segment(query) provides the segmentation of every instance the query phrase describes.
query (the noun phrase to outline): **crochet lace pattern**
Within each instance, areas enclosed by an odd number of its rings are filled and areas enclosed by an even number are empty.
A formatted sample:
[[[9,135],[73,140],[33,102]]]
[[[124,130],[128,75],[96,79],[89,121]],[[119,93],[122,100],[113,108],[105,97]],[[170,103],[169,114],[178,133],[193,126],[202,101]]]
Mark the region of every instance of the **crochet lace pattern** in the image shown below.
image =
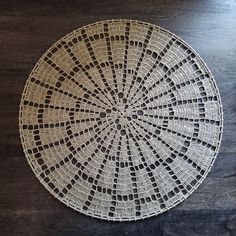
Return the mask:
[[[222,107],[218,90],[212,75],[200,56],[187,44],[177,36],[160,27],[147,23],[131,20],[108,20],[95,23],[78,29],[67,35],[54,44],[40,59],[32,71],[25,86],[20,105],[19,125],[21,140],[26,157],[36,176],[51,194],[68,206],[80,212],[97,218],[115,221],[126,221],[142,219],[159,214],[175,206],[192,194],[209,172],[217,155],[221,140],[223,123]]]

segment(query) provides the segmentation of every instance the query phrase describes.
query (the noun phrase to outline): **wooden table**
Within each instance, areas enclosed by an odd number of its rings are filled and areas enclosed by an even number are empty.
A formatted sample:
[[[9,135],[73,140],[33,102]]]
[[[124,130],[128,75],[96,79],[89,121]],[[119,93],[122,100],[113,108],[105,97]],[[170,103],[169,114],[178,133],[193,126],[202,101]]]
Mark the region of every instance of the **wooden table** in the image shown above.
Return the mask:
[[[141,1],[130,0],[102,1],[95,0],[67,1],[32,1],[0,0],[0,101],[0,187],[0,235],[123,235],[182,235],[236,235],[236,91],[236,1],[188,1],[159,1],[155,0]],[[203,58],[214,75],[221,94],[224,108],[224,131],[221,149],[212,171],[197,191],[181,204],[173,209],[159,216],[140,221],[128,223],[112,223],[87,217],[68,208],[55,199],[46,191],[33,174],[23,154],[18,131],[18,111],[21,94],[28,75],[40,56],[56,41],[67,33],[81,26],[100,20],[114,18],[130,18],[150,22],[163,27],[175,33],[189,43]]]

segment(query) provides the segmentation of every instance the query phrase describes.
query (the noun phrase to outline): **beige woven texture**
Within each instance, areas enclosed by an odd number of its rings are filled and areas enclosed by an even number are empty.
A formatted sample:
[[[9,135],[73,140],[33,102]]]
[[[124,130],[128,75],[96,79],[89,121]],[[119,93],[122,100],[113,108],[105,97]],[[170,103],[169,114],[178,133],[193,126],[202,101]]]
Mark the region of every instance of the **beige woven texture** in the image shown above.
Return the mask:
[[[109,20],[95,23],[76,30],[62,38],[47,51],[38,62],[29,76],[22,97],[20,108],[20,133],[24,151],[30,165],[38,179],[56,198],[79,212],[98,218],[116,221],[125,221],[141,219],[159,214],[177,205],[189,196],[203,180],[212,167],[220,145],[222,130],[222,109],[218,90],[210,72],[202,60],[194,50],[174,34],[154,25],[142,22],[129,20]]]

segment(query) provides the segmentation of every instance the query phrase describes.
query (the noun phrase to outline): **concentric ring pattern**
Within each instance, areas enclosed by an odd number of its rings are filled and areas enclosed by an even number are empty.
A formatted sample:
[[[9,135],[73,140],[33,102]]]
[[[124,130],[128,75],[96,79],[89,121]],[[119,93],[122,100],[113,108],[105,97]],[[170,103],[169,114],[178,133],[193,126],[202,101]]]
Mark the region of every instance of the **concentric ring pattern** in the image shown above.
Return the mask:
[[[74,31],[60,40],[49,49],[38,62],[29,77],[23,93],[20,108],[20,134],[25,154],[35,174],[44,186],[58,199],[79,212],[98,218],[121,221],[141,219],[159,214],[175,206],[189,196],[203,180],[213,164],[220,145],[222,130],[222,108],[218,91],[211,73],[202,60],[194,50],[174,34],[154,25],[142,22],[129,20],[109,20],[92,24]]]

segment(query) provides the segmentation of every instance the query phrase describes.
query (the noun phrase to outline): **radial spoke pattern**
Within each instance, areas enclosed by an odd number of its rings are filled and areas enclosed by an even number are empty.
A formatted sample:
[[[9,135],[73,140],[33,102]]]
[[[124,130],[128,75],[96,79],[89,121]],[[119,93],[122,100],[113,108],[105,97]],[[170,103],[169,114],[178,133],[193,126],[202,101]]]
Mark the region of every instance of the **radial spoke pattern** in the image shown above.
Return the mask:
[[[79,29],[67,35],[51,47],[38,62],[29,77],[23,93],[20,108],[20,133],[23,146],[28,161],[36,175],[47,189],[58,199],[74,209],[91,216],[104,219],[121,221],[141,219],[159,214],[175,206],[184,200],[198,187],[212,167],[220,145],[222,130],[222,108],[218,90],[210,72],[202,60],[192,48],[175,35],[157,26],[143,22],[128,20],[110,20],[96,23]]]

